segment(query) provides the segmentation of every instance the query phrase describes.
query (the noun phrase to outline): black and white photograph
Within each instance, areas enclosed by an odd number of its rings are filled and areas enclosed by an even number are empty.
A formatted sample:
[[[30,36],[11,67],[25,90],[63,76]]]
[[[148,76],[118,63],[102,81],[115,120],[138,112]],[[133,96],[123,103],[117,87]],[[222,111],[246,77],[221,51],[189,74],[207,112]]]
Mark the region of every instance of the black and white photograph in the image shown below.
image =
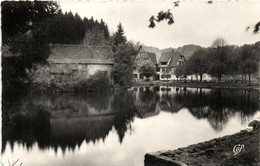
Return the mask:
[[[0,150],[0,166],[260,166],[260,160],[260,1],[256,0],[109,0],[69,0],[43,1],[37,0],[7,1],[1,0],[1,73]]]

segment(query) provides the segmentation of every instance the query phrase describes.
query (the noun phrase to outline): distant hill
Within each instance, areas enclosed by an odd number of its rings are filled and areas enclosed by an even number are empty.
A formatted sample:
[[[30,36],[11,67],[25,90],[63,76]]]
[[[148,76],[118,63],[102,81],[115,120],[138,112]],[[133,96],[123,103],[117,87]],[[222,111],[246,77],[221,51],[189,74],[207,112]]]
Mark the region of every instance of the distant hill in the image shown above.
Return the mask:
[[[163,52],[171,52],[173,49],[175,51],[177,49],[173,48],[169,47],[171,48],[167,48],[160,50]]]
[[[181,47],[175,48],[172,47],[163,49],[160,50],[159,48],[155,47],[142,45],[145,51],[150,52],[156,53],[157,62],[158,62],[160,58],[162,53],[166,53],[171,52],[174,50],[174,51],[178,51],[179,52],[185,56],[186,60],[190,58],[194,52],[203,47],[200,47],[202,46],[191,44],[187,45],[185,45]],[[260,48],[260,41],[259,41],[255,43],[256,46]],[[232,46],[237,47],[238,47],[240,46],[234,45]]]
[[[161,56],[161,50],[159,48],[155,47],[142,45],[143,49],[147,52],[155,53],[156,55],[157,63],[158,61]]]
[[[201,46],[192,44],[188,44],[190,45],[185,45],[181,47],[175,48],[169,47],[171,48],[167,48],[160,50],[159,48],[155,47],[142,45],[145,51],[148,52],[152,52],[156,54],[157,61],[159,61],[160,58],[162,53],[166,53],[171,52],[174,50],[175,51],[177,51],[181,53],[185,56],[186,59],[189,59],[192,54],[199,49],[202,48]]]
[[[256,46],[260,48],[260,41],[259,41],[255,43]]]
[[[186,60],[190,58],[194,52],[203,47],[200,46],[198,45],[189,44],[191,45],[185,45],[181,47],[179,47],[175,50],[181,53],[185,56]]]

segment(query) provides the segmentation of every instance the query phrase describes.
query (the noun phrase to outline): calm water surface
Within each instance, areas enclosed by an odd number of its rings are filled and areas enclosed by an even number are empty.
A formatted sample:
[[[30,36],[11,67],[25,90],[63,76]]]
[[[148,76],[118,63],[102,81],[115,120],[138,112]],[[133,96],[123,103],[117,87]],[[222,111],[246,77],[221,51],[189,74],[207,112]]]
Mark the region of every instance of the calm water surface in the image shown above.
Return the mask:
[[[132,88],[125,92],[119,93],[91,94],[29,95],[19,97],[19,95],[4,97],[2,112],[3,119],[2,142],[2,163],[8,166],[8,159],[10,162],[19,159],[19,164],[22,162],[24,166],[69,166],[73,165],[78,166],[82,165],[97,166],[140,166],[144,165],[144,157],[145,153],[154,151],[174,149],[229,134],[235,133],[242,129],[245,129],[249,121],[260,118],[259,103],[259,92],[257,91],[211,89],[164,87],[140,87]]]

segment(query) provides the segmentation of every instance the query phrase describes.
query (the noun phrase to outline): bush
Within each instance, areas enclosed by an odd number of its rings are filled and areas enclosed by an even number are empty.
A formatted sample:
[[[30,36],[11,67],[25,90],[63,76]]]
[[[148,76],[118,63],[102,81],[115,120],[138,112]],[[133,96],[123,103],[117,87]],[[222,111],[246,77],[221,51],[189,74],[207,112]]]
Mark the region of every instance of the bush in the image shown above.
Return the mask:
[[[146,81],[149,81],[150,77],[155,76],[156,74],[155,66],[154,65],[150,63],[145,63],[147,64],[142,65],[140,68],[139,72],[146,77]]]
[[[76,92],[77,91],[80,90],[93,91],[97,91],[104,90],[108,88],[109,88],[109,82],[108,77],[105,71],[97,71],[97,72],[89,77],[86,81],[82,81],[78,83],[75,87]]]

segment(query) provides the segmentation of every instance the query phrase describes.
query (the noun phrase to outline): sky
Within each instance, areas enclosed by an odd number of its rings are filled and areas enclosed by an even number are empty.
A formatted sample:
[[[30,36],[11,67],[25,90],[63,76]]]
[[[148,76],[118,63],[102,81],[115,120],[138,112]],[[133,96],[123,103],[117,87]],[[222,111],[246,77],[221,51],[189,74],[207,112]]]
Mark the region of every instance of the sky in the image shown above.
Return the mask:
[[[103,1],[102,2],[98,1],[79,2],[65,1],[59,1],[62,11],[69,11],[76,12],[82,17],[92,18],[99,20],[102,18],[108,25],[110,32],[115,32],[117,29],[117,25],[121,22],[125,31],[126,38],[135,42],[139,42],[148,46],[157,47],[161,49],[171,47],[176,48],[183,45],[192,44],[200,45],[204,47],[209,47],[217,37],[221,37],[225,39],[228,44],[235,45],[251,44],[260,41],[260,33],[256,34],[253,34],[253,26],[260,21],[260,1],[236,1],[232,2],[224,1],[218,2],[214,1],[213,4],[207,4],[207,1],[181,1],[178,7],[173,7],[173,1],[157,0],[150,1],[146,0],[122,2]],[[170,8],[173,14],[175,23],[169,26],[166,21],[157,23],[155,28],[148,28],[149,23],[149,19],[152,15],[156,16],[158,12],[162,10],[166,11]],[[251,27],[248,32],[246,30],[247,25]]]

